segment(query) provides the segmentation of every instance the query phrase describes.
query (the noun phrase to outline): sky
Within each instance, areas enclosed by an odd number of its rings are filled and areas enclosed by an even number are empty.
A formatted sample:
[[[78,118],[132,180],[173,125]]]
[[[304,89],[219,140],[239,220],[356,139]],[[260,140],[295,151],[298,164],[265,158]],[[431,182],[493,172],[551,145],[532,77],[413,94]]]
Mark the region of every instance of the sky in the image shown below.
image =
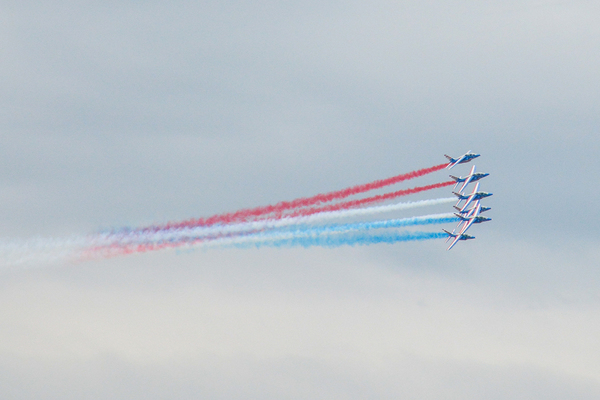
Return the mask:
[[[600,230],[599,197],[600,155],[600,7],[596,1],[472,1],[138,2],[6,1],[0,5],[0,240],[87,234],[102,229],[182,220],[326,192],[445,162],[444,154],[482,153],[476,168],[490,174],[480,185],[495,195],[487,201],[493,221],[472,229],[478,238],[446,251],[443,241],[335,248],[225,249],[156,252],[94,261],[0,269],[0,397],[20,399],[186,399],[191,397],[215,399],[465,399],[597,399],[600,395]],[[443,171],[418,182],[427,183],[446,178]],[[435,197],[448,197],[449,189],[438,189]]]

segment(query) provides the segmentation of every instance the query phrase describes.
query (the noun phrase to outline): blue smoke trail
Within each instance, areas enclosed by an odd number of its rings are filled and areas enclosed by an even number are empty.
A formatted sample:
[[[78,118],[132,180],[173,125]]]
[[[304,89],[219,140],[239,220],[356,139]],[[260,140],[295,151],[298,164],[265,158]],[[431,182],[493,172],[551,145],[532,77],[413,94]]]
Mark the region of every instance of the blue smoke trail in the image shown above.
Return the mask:
[[[294,238],[331,235],[337,235],[354,231],[363,231],[379,229],[399,228],[408,226],[436,224],[455,222],[460,220],[452,214],[437,214],[425,216],[408,218],[342,224],[330,224],[322,226],[299,226],[299,225],[271,230],[245,233],[245,234],[223,237],[207,238],[202,236],[188,235],[180,236],[176,239],[172,238],[168,241],[144,242],[150,244],[154,243],[157,244],[168,243],[172,245],[181,246],[218,247],[251,242],[251,243],[281,240],[290,240]]]
[[[100,232],[98,236],[108,241],[112,240],[116,244],[124,244],[148,242],[171,242],[187,238],[192,238],[224,236],[229,234],[240,235],[280,228],[284,229],[293,226],[314,226],[312,222],[324,221],[332,219],[355,217],[379,213],[388,212],[426,206],[455,202],[455,198],[441,198],[434,199],[400,203],[356,209],[349,209],[317,213],[309,216],[289,217],[260,220],[236,224],[216,225],[210,227],[178,228],[147,232],[137,229],[124,228],[117,231]]]
[[[460,221],[457,217],[452,214],[436,214],[431,215],[407,218],[383,220],[368,222],[362,222],[342,224],[330,224],[323,226],[315,226],[298,225],[287,228],[277,229],[277,232],[286,232],[309,233],[313,232],[317,234],[331,232],[335,232],[355,230],[369,230],[389,228],[397,228],[411,226],[448,223]]]
[[[347,245],[351,246],[358,245],[367,245],[384,243],[391,244],[399,242],[419,241],[444,238],[448,236],[441,232],[394,232],[375,234],[373,235],[361,232],[349,234],[299,237],[294,237],[286,239],[277,239],[251,243],[237,243],[232,246],[242,248],[257,247],[290,247],[301,246],[305,248],[316,246],[331,248]]]

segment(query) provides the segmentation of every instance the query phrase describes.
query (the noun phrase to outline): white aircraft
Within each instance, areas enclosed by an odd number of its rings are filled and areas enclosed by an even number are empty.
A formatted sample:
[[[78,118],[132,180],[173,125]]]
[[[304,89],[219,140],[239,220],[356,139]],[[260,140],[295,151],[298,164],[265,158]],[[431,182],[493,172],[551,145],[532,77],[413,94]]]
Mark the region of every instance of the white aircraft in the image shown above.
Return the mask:
[[[494,195],[492,193],[484,192],[479,192],[479,183],[478,181],[472,193],[468,194],[464,194],[453,192],[454,195],[458,197],[458,201],[456,207],[462,200],[466,201],[460,211],[465,211],[468,205],[472,202],[487,197]]]
[[[448,236],[454,238],[454,239],[450,245],[446,250],[450,250],[458,241],[463,240],[475,239],[475,237],[462,233],[457,234],[453,232],[452,233],[448,231],[444,230],[443,230]]]
[[[472,224],[486,222],[491,220],[491,218],[483,217],[479,215],[481,211],[481,206],[478,199],[475,207],[469,210],[469,211],[465,216],[455,213],[455,215],[462,221],[458,224],[464,224],[462,228],[458,231],[461,234],[465,233],[469,229]]]
[[[459,193],[461,193],[466,188],[469,183],[477,181],[489,175],[489,173],[475,173],[475,167],[477,166],[473,165],[470,172],[468,176],[462,177],[458,177],[451,175],[450,176],[456,183],[454,187],[455,189],[459,183],[463,183],[462,187],[460,188]]]
[[[470,162],[472,160],[480,156],[480,154],[471,153],[470,149],[468,152],[461,156],[455,159],[447,155],[444,156],[449,160],[449,165],[445,168],[450,169],[459,164]]]

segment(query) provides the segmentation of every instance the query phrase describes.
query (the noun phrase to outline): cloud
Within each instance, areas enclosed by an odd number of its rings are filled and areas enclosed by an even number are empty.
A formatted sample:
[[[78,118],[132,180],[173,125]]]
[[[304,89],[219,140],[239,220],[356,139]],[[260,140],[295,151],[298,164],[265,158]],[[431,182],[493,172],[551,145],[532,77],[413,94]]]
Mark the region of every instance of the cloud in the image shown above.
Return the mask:
[[[404,394],[409,398],[461,398],[473,396],[545,398],[549,395],[591,398],[599,393],[596,335],[598,302],[584,305],[549,302],[541,306],[516,299],[513,293],[487,282],[441,277],[434,273],[380,267],[362,251],[210,251],[181,255],[166,253],[86,264],[76,267],[5,274],[1,299],[4,328],[0,339],[3,369],[8,375],[2,390],[6,396],[18,390],[33,397],[46,389],[47,398],[108,395],[158,398],[171,390],[172,398],[183,398],[192,393],[219,398],[261,397],[386,398]]]

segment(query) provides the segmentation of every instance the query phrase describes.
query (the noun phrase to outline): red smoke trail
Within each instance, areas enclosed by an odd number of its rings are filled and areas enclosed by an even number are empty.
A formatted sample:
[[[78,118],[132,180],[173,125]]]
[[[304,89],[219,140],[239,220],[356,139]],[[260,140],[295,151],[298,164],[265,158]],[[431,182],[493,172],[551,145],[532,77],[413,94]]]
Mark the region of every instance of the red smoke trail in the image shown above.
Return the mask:
[[[116,244],[112,244],[108,246],[96,246],[88,249],[79,257],[78,261],[88,261],[100,258],[111,258],[119,256],[142,253],[166,249],[174,249],[186,245],[192,245],[203,242],[221,238],[222,237],[216,236],[217,237],[195,238],[188,238],[181,240],[170,242],[148,243],[127,244],[123,245]]]
[[[141,243],[120,245],[117,243],[106,246],[91,247],[81,259],[91,259],[99,256],[104,258],[108,258],[120,255],[124,255],[180,247],[187,244],[191,245],[202,242],[226,237],[239,236],[235,234],[229,234],[225,235],[216,235],[211,237],[195,238],[187,238],[182,240],[153,243]],[[385,201],[399,197],[448,186],[455,184],[454,180],[392,192],[366,198],[348,201],[330,205],[297,210],[291,213],[285,215],[285,217],[292,217],[313,215],[322,212],[334,211],[359,207],[369,204]],[[268,218],[279,219],[284,216],[281,212]]]
[[[307,209],[296,210],[295,212],[286,215],[286,217],[306,216],[322,212],[333,211],[358,207],[399,197],[448,186],[455,184],[454,180],[435,184],[396,191],[384,194],[361,199],[348,201],[331,205],[320,207],[315,207]],[[281,213],[276,218],[282,218]]]
[[[445,163],[439,165],[410,172],[385,179],[351,187],[337,191],[305,198],[300,198],[290,201],[283,201],[273,205],[264,206],[248,209],[244,209],[234,212],[222,214],[218,214],[211,217],[188,220],[180,223],[172,223],[162,226],[148,228],[150,230],[174,229],[179,228],[198,226],[208,226],[220,223],[225,224],[237,222],[242,222],[254,217],[259,217],[267,214],[274,213],[280,214],[287,210],[289,210],[299,207],[305,207],[341,199],[354,195],[362,193],[426,175],[444,168],[449,164]]]
[[[285,215],[285,217],[307,216],[323,212],[354,208],[370,204],[393,199],[399,197],[448,186],[455,184],[454,180],[392,192],[366,198],[348,201],[330,205],[305,209],[301,209]],[[170,242],[154,243],[144,243],[120,245],[117,243],[104,247],[95,247],[90,249],[84,258],[94,258],[94,255],[106,258],[127,254],[140,253],[168,248],[176,248],[186,244],[193,244],[197,243],[235,235],[230,234],[228,235],[217,235],[213,237],[195,238],[189,238],[182,240]],[[268,218],[278,219],[284,216],[281,212]]]

